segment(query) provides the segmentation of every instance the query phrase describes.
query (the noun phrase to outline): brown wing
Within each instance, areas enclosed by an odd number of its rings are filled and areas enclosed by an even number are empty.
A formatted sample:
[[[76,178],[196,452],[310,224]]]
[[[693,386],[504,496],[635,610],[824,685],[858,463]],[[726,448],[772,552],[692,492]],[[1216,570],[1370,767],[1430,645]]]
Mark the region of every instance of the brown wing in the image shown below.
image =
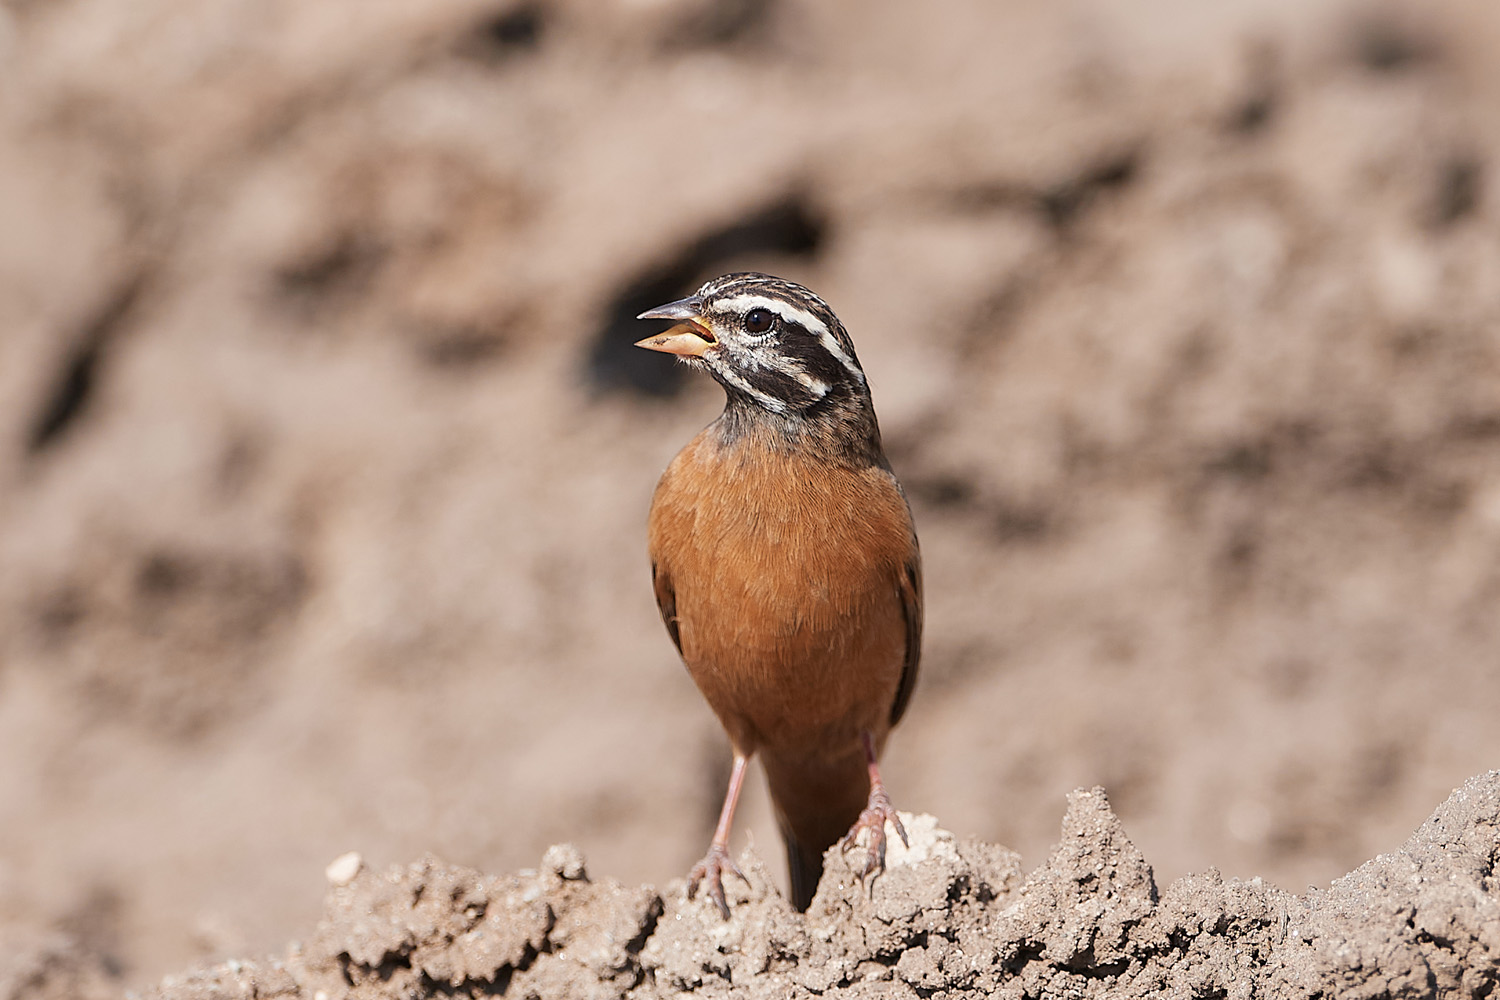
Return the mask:
[[[923,617],[923,604],[920,553],[913,538],[911,556],[905,565],[900,583],[900,589],[906,628],[906,652],[902,675],[891,711],[890,724],[894,727],[902,717],[910,700],[918,675]]]
[[[660,613],[665,626],[680,655],[682,651],[679,624],[676,614],[676,606],[675,593],[670,576],[653,560],[652,567],[653,588]]]

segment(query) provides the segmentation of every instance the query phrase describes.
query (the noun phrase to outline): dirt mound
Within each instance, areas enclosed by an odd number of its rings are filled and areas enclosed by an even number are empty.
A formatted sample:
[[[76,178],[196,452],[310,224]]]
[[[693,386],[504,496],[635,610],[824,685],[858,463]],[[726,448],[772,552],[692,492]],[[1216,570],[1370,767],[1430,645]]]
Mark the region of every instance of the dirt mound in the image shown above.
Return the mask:
[[[159,1000],[214,1000],[243,997],[401,997],[506,995],[519,997],[794,996],[1110,996],[1283,997],[1489,996],[1500,980],[1500,770],[1467,781],[1398,851],[1374,859],[1324,890],[1296,897],[1260,881],[1226,880],[1216,873],[1183,877],[1159,893],[1150,865],[1127,837],[1101,789],[1073,792],[1057,846],[1045,864],[1024,880],[1016,853],[973,840],[958,840],[927,816],[910,817],[911,846],[892,845],[887,873],[863,885],[852,871],[864,858],[835,854],[811,910],[800,916],[772,886],[765,866],[752,849],[743,858],[749,887],[738,886],[730,921],[721,921],[707,900],[688,901],[679,882],[663,892],[590,878],[576,848],[553,847],[539,868],[497,878],[430,859],[382,872],[363,870],[348,857],[333,867],[325,917],[310,942],[274,962],[237,962],[163,983]]]

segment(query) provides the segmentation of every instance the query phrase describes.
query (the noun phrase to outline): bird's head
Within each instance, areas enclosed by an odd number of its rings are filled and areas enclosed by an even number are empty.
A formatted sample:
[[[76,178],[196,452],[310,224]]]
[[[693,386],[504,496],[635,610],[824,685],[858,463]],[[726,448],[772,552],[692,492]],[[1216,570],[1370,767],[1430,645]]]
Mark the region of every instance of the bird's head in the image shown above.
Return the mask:
[[[796,283],[753,272],[727,274],[704,284],[694,295],[641,313],[638,318],[676,320],[676,325],[662,333],[639,341],[636,346],[672,354],[689,364],[706,369],[724,388],[732,403],[747,403],[774,414],[793,417],[817,412],[868,408],[869,393],[849,335],[827,304],[812,291]]]

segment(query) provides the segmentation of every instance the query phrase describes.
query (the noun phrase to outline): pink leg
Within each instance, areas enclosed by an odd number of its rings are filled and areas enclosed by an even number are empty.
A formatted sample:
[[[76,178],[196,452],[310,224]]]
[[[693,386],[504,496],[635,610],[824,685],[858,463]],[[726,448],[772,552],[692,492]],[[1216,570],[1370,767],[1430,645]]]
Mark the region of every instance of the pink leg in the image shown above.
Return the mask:
[[[844,839],[842,847],[846,850],[854,845],[862,831],[869,830],[868,857],[862,876],[867,876],[878,870],[884,870],[886,838],[884,827],[887,820],[891,823],[904,845],[909,846],[906,832],[881,780],[872,736],[868,732],[861,734],[868,770],[870,791],[867,805]]]
[[[733,873],[748,884],[748,880],[734,863],[729,854],[729,841],[733,819],[749,758],[735,753],[728,787],[718,823],[707,855],[692,868],[688,876],[688,895],[690,899],[694,897],[701,882],[707,881],[707,893],[717,906],[724,920],[729,919],[730,914],[722,884],[722,876],[725,871]]]

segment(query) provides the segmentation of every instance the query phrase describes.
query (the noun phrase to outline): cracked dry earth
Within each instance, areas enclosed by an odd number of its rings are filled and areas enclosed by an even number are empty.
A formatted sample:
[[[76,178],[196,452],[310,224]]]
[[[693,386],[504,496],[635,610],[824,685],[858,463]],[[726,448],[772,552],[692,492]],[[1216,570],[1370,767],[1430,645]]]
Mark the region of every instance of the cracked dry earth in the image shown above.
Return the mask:
[[[153,996],[166,1000],[226,1000],[239,997],[376,998],[454,996],[637,998],[681,996],[808,997],[1487,997],[1500,981],[1500,770],[1465,782],[1399,850],[1375,858],[1325,889],[1296,896],[1254,880],[1226,880],[1214,872],[1186,876],[1159,890],[1150,865],[1126,835],[1101,788],[1072,793],[1058,843],[1045,864],[1026,877],[1014,851],[977,841],[956,839],[929,816],[910,817],[911,847],[892,844],[887,873],[862,886],[852,871],[864,858],[834,856],[810,912],[798,915],[775,890],[765,863],[751,850],[745,854],[748,887],[736,884],[732,919],[722,922],[706,900],[687,901],[680,881],[663,891],[589,877],[579,851],[566,845],[549,849],[540,868],[497,877],[427,859],[383,872],[352,869],[335,878],[317,933],[276,961],[230,963],[165,981]]]

